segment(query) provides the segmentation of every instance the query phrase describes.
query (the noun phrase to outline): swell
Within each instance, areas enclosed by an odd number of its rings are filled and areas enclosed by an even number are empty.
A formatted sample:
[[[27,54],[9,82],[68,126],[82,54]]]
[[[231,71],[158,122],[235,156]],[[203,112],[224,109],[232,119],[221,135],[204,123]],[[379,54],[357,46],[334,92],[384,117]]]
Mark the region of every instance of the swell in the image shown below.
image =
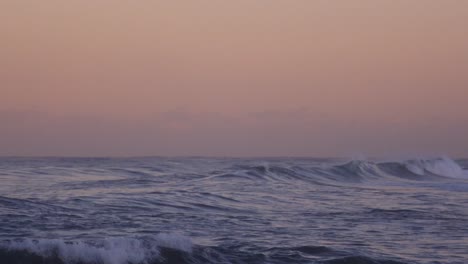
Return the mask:
[[[384,178],[393,177],[401,178],[411,180],[427,180],[445,178],[468,179],[468,175],[456,161],[445,157],[441,158],[429,159],[415,159],[403,161],[391,161],[375,162],[363,160],[353,160],[345,164],[333,166],[330,170],[332,175],[350,176],[359,180]]]
[[[446,157],[441,158],[427,159],[415,159],[403,161],[385,161],[379,162],[364,160],[353,160],[343,163],[328,164],[325,166],[313,166],[306,164],[296,165],[269,163],[264,162],[261,164],[239,164],[214,173],[208,178],[223,181],[227,180],[254,181],[268,181],[285,182],[290,183],[294,181],[304,181],[316,184],[330,184],[335,182],[352,183],[357,183],[382,180],[389,181],[400,179],[415,181],[419,181],[447,179],[459,179],[464,180],[468,179],[468,171],[465,170],[455,161]]]
[[[307,160],[237,160],[234,164],[220,160],[214,160],[205,163],[188,161],[184,163],[157,159],[141,161],[127,160],[118,166],[117,161],[109,160],[77,160],[75,165],[72,160],[59,160],[55,163],[50,164],[50,160],[36,161],[32,163],[24,161],[26,164],[10,164],[4,161],[7,165],[1,172],[11,177],[21,178],[25,177],[45,186],[50,182],[55,182],[53,188],[68,190],[114,189],[121,186],[138,188],[148,186],[166,184],[182,184],[216,182],[223,185],[226,181],[239,183],[248,182],[272,182],[289,184],[294,182],[327,185],[339,183],[358,183],[383,180],[388,181],[403,179],[404,180],[418,181],[448,179],[468,180],[468,171],[464,169],[468,164],[464,161],[455,161],[446,157],[428,159],[415,159],[400,161],[387,161],[353,160],[345,162],[340,162],[336,160],[318,161],[313,159]],[[89,166],[82,166],[85,161],[90,162]]]

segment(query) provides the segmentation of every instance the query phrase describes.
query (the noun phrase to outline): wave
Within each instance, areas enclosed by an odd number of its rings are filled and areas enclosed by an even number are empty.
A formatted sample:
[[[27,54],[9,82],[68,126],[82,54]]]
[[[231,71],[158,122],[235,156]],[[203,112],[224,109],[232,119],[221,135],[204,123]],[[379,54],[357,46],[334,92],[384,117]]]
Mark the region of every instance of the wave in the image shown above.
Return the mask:
[[[297,182],[305,182],[313,184],[326,185],[344,183],[358,183],[383,180],[387,182],[399,179],[421,181],[429,180],[452,179],[464,180],[468,178],[468,170],[462,167],[465,161],[456,161],[446,157],[427,159],[416,159],[396,161],[382,161],[359,159],[346,161],[334,159],[323,160],[309,159],[278,160],[270,159],[234,160],[235,162],[214,159],[209,162],[199,163],[187,161],[182,169],[180,164],[157,159],[145,162],[133,162],[129,168],[119,168],[112,164],[103,164],[90,168],[73,167],[71,170],[63,169],[64,164],[51,164],[41,167],[43,171],[38,172],[37,168],[25,166],[18,171],[18,168],[6,169],[9,173],[22,177],[26,175],[35,175],[35,179],[39,182],[57,178],[63,179],[51,187],[69,190],[112,189],[122,186],[139,188],[146,186],[172,183],[183,184],[209,181],[216,181],[221,184],[227,181],[240,183],[249,182],[274,182],[287,184]]]
[[[392,176],[415,179],[419,176],[434,176],[463,179],[468,179],[468,175],[459,164],[450,158],[444,157],[439,158],[429,159],[415,159],[398,162],[395,161],[391,162],[375,162],[359,160],[354,160],[342,165],[335,166],[335,169],[339,168],[346,171],[347,173],[362,176]]]
[[[412,172],[418,175],[424,175],[428,173],[434,174],[436,175],[454,178],[468,178],[466,173],[461,166],[451,159],[446,157],[439,158],[426,160],[422,159],[410,160],[405,163],[406,168]]]
[[[109,238],[99,241],[66,241],[62,239],[25,239],[9,241],[5,241],[0,244],[0,263],[58,263],[62,264],[75,263],[125,264],[130,263],[150,263],[164,258],[164,252],[176,251],[182,254],[188,254],[192,252],[192,243],[190,239],[184,236],[175,234],[160,234],[153,236],[148,236],[141,238]]]
[[[219,263],[236,263],[240,264],[261,263],[308,263],[313,262],[335,264],[341,263],[356,264],[364,263],[381,264],[404,264],[394,260],[372,258],[362,255],[356,255],[322,246],[275,247],[266,249],[247,247],[240,245],[194,246],[188,237],[171,234],[160,234],[152,237],[138,238],[109,238],[99,242],[73,241],[67,241],[60,239],[27,239],[12,241],[5,241],[0,244],[0,263],[19,264],[150,264],[165,264],[176,263],[180,264]]]
[[[445,178],[458,179],[468,179],[468,171],[463,169],[456,161],[446,157],[429,159],[416,159],[401,161],[385,161],[353,160],[342,163],[330,163],[325,166],[312,166],[305,164],[291,166],[287,164],[266,163],[245,165],[245,164],[233,166],[220,173],[215,173],[214,178],[221,180],[225,180],[231,178],[239,180],[258,181],[266,181],[271,180],[289,182],[296,180],[305,181],[318,184],[331,181],[335,182],[356,183],[370,181],[376,181],[384,179],[388,181],[396,178],[410,180],[433,180]]]

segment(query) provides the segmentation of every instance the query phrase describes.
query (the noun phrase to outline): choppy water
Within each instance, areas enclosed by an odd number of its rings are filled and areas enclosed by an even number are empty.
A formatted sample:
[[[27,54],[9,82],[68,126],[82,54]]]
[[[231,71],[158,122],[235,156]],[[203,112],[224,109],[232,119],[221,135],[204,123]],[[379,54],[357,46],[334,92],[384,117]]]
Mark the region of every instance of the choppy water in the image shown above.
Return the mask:
[[[444,158],[393,162],[331,159],[217,159],[195,158],[1,158],[0,165],[0,263],[92,263],[115,264],[138,263],[356,263],[468,263],[468,161]]]

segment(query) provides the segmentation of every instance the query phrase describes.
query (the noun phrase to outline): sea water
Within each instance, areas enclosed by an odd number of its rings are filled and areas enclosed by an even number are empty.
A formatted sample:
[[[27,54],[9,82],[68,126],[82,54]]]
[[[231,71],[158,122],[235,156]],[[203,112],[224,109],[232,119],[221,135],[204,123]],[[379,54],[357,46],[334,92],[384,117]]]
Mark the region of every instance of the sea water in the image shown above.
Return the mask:
[[[468,161],[446,158],[396,160],[361,160],[301,158],[169,158],[145,157],[141,158],[0,158],[0,264],[39,263],[98,263],[107,264],[148,263],[370,263],[468,263]]]

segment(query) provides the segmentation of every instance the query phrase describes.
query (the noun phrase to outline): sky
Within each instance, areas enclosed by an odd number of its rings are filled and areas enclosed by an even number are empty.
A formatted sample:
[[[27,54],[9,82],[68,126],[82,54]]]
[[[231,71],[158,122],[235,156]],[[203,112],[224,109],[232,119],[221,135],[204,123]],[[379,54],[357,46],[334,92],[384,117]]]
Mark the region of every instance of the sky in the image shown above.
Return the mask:
[[[0,156],[328,156],[375,156],[448,155],[454,157],[468,157],[468,0],[349,0],[345,1],[311,0],[162,1],[83,0],[1,0],[0,5]]]

